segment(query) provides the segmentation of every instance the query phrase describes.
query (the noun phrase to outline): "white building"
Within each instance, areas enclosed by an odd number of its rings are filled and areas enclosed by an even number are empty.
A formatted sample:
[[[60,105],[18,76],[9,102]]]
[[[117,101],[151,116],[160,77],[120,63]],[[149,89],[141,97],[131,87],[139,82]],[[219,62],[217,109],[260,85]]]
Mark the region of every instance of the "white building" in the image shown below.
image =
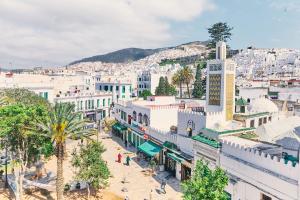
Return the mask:
[[[146,90],[150,91],[153,95],[155,94],[155,90],[159,83],[159,80],[162,75],[157,73],[152,72],[149,70],[145,71],[144,71],[139,74],[138,73],[137,80],[137,87],[138,95],[139,95],[145,90]]]
[[[102,92],[111,92],[112,94],[112,100],[113,102],[117,102],[119,100],[130,100],[132,96],[132,84],[130,83],[118,81],[114,82],[106,81],[108,82],[96,81],[96,90]]]
[[[220,156],[220,165],[227,173],[230,179],[229,183],[226,190],[231,196],[232,200],[253,200],[257,199],[266,200],[300,200],[299,189],[300,171],[299,164],[288,157],[282,157],[282,148],[271,144],[257,142],[234,137],[227,137],[222,143],[222,150]]]

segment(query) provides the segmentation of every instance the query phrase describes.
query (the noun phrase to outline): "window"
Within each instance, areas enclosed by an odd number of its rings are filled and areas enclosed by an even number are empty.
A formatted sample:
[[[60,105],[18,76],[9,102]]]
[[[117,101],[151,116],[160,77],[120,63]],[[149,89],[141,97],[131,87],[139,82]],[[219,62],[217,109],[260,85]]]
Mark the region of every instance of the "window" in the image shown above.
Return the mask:
[[[136,121],[137,119],[137,115],[136,111],[133,111],[133,120]]]
[[[116,86],[116,91],[119,91],[119,86]]]
[[[84,109],[83,108],[83,101],[80,101],[80,110]]]
[[[266,124],[267,122],[267,118],[266,116],[263,120],[263,123]]]
[[[122,95],[122,98],[125,98],[125,95]]]
[[[108,91],[108,86],[106,86],[108,85],[104,86],[104,90],[107,91]]]
[[[97,108],[101,107],[100,106],[100,99],[97,99]]]
[[[138,121],[141,125],[142,123],[142,113],[139,113],[138,117]]]
[[[94,109],[94,100],[91,100],[91,108]]]
[[[269,117],[269,121],[272,121],[272,117],[270,115]]]
[[[125,86],[122,86],[122,93],[125,93]]]
[[[109,107],[111,103],[111,99],[109,98],[108,98],[108,105]]]
[[[103,99],[103,106],[105,106],[105,99]]]
[[[262,120],[264,119],[260,118],[259,119],[259,126],[262,125]]]
[[[264,194],[261,194],[261,200],[272,200],[272,198]]]
[[[113,91],[113,86],[110,86],[110,91]]]
[[[85,100],[85,110],[89,109],[87,108],[88,104],[88,102],[89,101]]]
[[[250,127],[254,127],[255,121],[256,120],[251,120],[250,123]]]
[[[47,101],[48,99],[48,92],[44,92],[44,97]]]
[[[100,90],[102,90],[102,86],[100,84],[99,89]]]

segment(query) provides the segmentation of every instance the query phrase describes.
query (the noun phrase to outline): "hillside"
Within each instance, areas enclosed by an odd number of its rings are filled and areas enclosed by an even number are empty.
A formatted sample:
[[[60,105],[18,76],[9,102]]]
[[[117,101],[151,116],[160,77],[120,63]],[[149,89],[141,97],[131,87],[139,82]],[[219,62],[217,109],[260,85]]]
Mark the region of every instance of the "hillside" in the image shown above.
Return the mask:
[[[132,61],[136,61],[147,57],[159,52],[164,51],[170,49],[184,48],[189,47],[196,48],[199,46],[204,47],[202,46],[206,46],[207,42],[195,41],[196,42],[192,42],[180,45],[174,47],[170,47],[153,49],[130,48],[123,49],[105,54],[101,55],[98,55],[81,59],[70,63],[69,65],[72,65],[85,62],[94,62],[113,63],[127,63]]]

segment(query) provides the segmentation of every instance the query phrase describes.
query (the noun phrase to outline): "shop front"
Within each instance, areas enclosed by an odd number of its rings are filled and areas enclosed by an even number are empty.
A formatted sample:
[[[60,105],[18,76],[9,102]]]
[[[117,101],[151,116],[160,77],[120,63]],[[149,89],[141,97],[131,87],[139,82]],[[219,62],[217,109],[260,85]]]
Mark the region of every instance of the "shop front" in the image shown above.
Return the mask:
[[[132,130],[134,129],[128,128],[127,133],[125,139],[126,137],[127,142],[136,148],[145,142],[144,137],[143,139],[143,134],[140,134],[139,132]]]
[[[148,161],[153,160],[158,164],[160,152],[162,151],[162,147],[157,144],[149,140],[138,146],[138,152],[141,153],[143,158]]]
[[[126,133],[127,129],[127,127],[123,125],[118,122],[116,123],[112,126],[112,133],[116,136],[122,139],[123,141],[125,137],[124,137]]]
[[[184,153],[179,150],[178,149],[176,145],[170,142],[166,141],[163,145],[164,149],[165,161],[165,170],[175,177],[179,180],[186,180],[190,178],[191,174],[192,165],[192,161],[193,157],[188,155]]]

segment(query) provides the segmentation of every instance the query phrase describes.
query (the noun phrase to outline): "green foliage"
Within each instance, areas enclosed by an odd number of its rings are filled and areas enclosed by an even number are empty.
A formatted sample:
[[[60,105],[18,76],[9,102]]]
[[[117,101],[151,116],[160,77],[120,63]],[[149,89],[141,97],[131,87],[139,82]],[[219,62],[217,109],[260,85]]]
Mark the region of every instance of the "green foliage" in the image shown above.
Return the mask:
[[[155,91],[155,95],[160,96],[162,96],[166,94],[165,81],[164,77],[160,77],[158,86],[157,87]]]
[[[88,134],[93,130],[89,129],[84,129],[86,122],[85,120],[81,118],[81,114],[78,112],[74,112],[75,108],[74,110],[75,105],[74,104],[66,103],[56,103],[51,109],[49,113],[48,112],[48,117],[46,121],[41,121],[38,125],[41,131],[42,131],[46,134],[57,144],[64,144],[66,138],[74,136],[81,136],[84,134]]]
[[[173,75],[172,80],[172,84],[178,86],[179,86],[180,99],[181,97],[182,99],[182,85],[184,81],[183,78],[182,74],[182,70],[179,70]]]
[[[208,27],[208,32],[210,35],[210,41],[208,45],[208,47],[213,48],[215,48],[218,41],[222,41],[226,42],[231,39],[232,34],[231,32],[233,29],[233,27],[230,27],[227,23],[221,22],[220,22],[213,24],[209,29]]]
[[[93,188],[98,189],[101,187],[106,186],[108,182],[107,182],[110,175],[110,172],[107,166],[105,161],[102,159],[102,155],[106,150],[102,144],[101,142],[97,142],[93,141],[93,142],[87,144],[87,146],[82,146],[84,147],[80,148],[79,152],[75,152],[72,158],[72,166],[73,166],[77,169],[76,172],[76,180],[81,181],[85,181],[89,183]]]
[[[152,95],[151,91],[147,90],[143,90],[141,94],[140,93],[139,97],[143,97],[144,100],[146,100],[148,96],[152,96]]]
[[[202,84],[201,69],[205,68],[206,67],[206,63],[205,62],[201,62],[203,63],[198,64],[196,72],[194,86],[192,94],[195,98],[202,98],[204,94],[204,86]]]
[[[176,89],[173,85],[169,84],[168,78],[166,77],[160,77],[159,84],[155,91],[155,94],[158,96],[173,96],[177,95],[177,93]]]
[[[208,167],[208,164],[203,162],[202,160],[198,160],[192,177],[188,180],[182,183],[183,195],[183,200],[227,200],[227,195],[224,190],[228,182],[228,178],[225,173],[221,168],[217,167],[216,169],[212,170]]]
[[[20,88],[15,88],[11,89],[4,89],[0,91],[0,97],[5,98],[7,103],[9,104],[18,103],[22,103],[26,105],[30,105],[33,106],[37,105],[46,107],[47,109],[50,105],[49,102],[45,99],[39,96],[33,92],[26,89]]]
[[[35,122],[43,120],[47,117],[47,111],[44,106],[38,105],[26,105],[19,103],[5,106],[0,109],[0,138],[6,138],[9,151],[16,155],[16,159],[22,159],[23,162],[28,159],[28,163],[32,163],[36,161],[40,155],[45,153],[46,156],[50,156],[53,152],[50,150],[46,153],[40,150],[47,144],[51,143],[50,139],[46,137],[35,129]]]

